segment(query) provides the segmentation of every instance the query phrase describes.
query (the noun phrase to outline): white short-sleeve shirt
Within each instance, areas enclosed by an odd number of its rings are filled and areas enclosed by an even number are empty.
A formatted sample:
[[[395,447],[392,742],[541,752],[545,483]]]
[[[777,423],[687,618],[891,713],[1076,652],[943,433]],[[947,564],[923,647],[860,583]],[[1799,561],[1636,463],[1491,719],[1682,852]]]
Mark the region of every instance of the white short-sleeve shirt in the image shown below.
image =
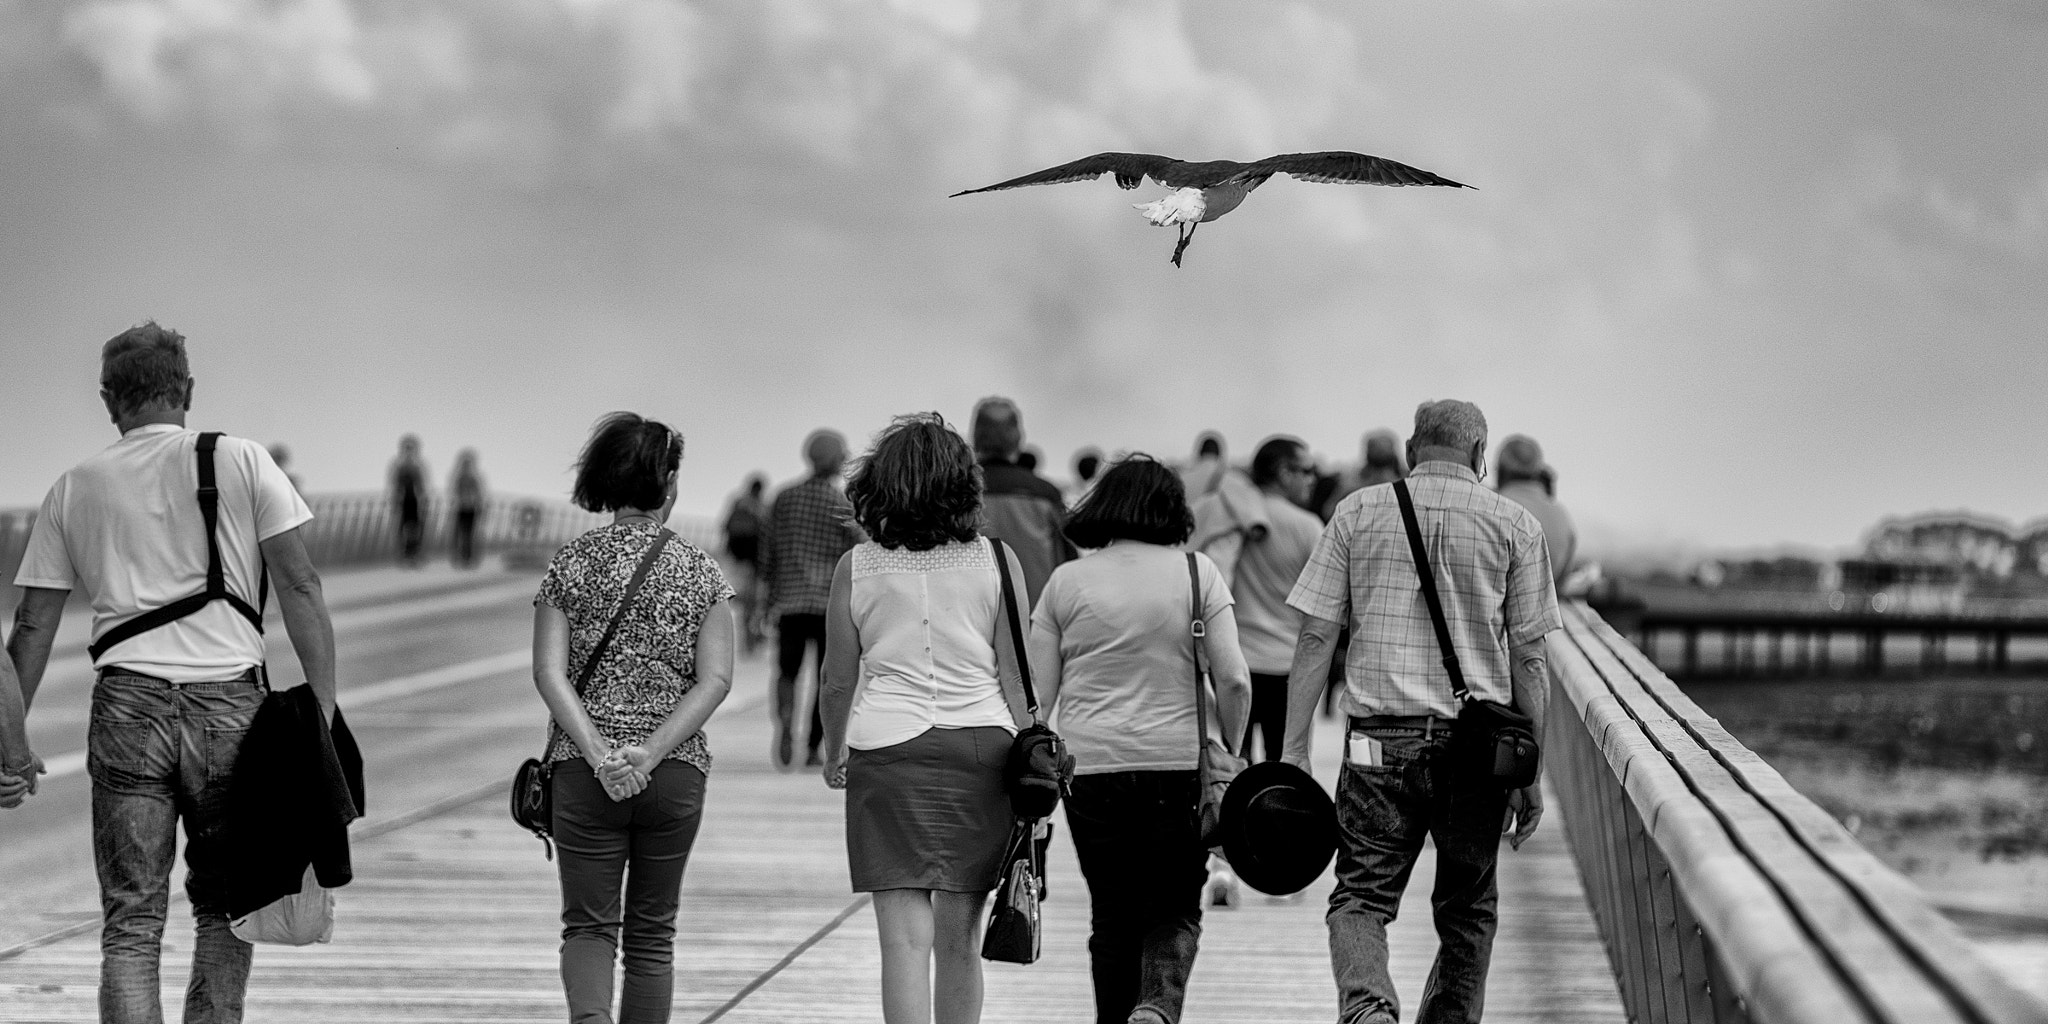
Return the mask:
[[[852,749],[873,750],[910,740],[931,728],[999,727],[1014,733],[1016,727],[998,681],[995,636],[1000,601],[998,572],[986,538],[921,551],[886,548],[868,541],[852,549],[850,608],[861,646],[861,686],[849,719],[847,744]]]
[[[208,561],[205,525],[197,499],[198,475],[195,454],[198,432],[169,424],[150,424],[133,429],[59,478],[43,501],[15,581],[18,586],[65,590],[84,588],[94,612],[92,632],[95,640],[119,623],[204,589]],[[222,566],[229,591],[256,605],[263,562],[258,544],[312,520],[310,510],[261,444],[222,435],[214,453]],[[179,683],[226,679],[265,661],[264,637],[243,615],[224,601],[216,601],[190,616],[118,643],[94,662],[97,669],[117,665]]]

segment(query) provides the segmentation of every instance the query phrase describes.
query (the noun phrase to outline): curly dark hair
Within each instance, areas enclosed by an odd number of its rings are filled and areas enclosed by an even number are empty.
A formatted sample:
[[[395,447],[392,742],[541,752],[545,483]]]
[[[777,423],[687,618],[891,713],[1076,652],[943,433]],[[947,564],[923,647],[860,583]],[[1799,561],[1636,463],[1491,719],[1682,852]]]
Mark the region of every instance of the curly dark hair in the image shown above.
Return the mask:
[[[598,420],[577,464],[572,499],[580,507],[593,512],[611,512],[625,507],[653,511],[665,503],[666,478],[678,469],[684,449],[683,437],[665,424],[623,411],[608,414]]]
[[[933,549],[946,543],[972,541],[978,536],[982,504],[982,471],[967,443],[935,412],[899,416],[875,438],[869,450],[854,464],[845,490],[857,523],[882,547],[917,551]]]
[[[1120,538],[1169,546],[1180,545],[1193,533],[1194,521],[1179,474],[1144,453],[1130,453],[1110,466],[1087,496],[1075,507],[1064,528],[1064,534],[1078,547],[1099,549]]]

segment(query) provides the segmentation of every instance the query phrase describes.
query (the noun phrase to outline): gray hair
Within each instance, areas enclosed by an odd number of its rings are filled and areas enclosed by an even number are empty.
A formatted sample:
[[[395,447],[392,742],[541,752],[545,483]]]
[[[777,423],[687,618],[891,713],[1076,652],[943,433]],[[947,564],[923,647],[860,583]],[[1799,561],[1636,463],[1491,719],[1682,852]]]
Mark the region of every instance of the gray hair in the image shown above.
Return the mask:
[[[1414,445],[1443,447],[1466,451],[1487,439],[1487,425],[1483,413],[1472,403],[1456,400],[1427,401],[1417,407],[1412,438]]]
[[[978,458],[1014,459],[1022,448],[1023,436],[1020,412],[1014,402],[1005,397],[991,396],[977,403],[973,412],[972,445]]]
[[[179,332],[161,326],[152,320],[121,333],[105,343],[102,349],[101,387],[107,392],[114,406],[125,413],[132,413],[154,406],[182,406],[188,396],[187,386],[190,376],[184,338]]]

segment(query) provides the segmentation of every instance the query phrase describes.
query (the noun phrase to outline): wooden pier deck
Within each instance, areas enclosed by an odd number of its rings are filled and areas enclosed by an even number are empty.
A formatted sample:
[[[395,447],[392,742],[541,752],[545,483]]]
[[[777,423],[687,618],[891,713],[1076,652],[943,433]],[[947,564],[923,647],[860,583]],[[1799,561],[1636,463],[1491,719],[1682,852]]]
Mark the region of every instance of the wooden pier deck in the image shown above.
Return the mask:
[[[326,946],[258,949],[246,1010],[250,1022],[497,1022],[561,1020],[565,1015],[556,967],[558,893],[552,863],[504,814],[504,780],[479,776],[469,792],[357,826],[355,883],[340,892],[336,938]],[[847,888],[840,795],[826,789],[813,772],[778,773],[769,765],[765,661],[743,662],[737,692],[709,729],[716,758],[706,820],[685,880],[677,953],[675,1021],[879,1021],[879,967],[872,912]],[[1488,1021],[1618,1022],[1624,1019],[1611,972],[1558,821],[1552,819],[1522,851],[1501,853],[1502,921],[1489,988]],[[1253,893],[1242,909],[1209,911],[1185,1015],[1187,1022],[1334,1020],[1336,1010],[1323,921],[1328,874],[1296,902],[1273,902]],[[1093,1016],[1086,950],[1087,894],[1062,826],[1053,847],[1044,958],[1034,966],[988,965],[985,1019],[991,1022],[1082,1021]],[[0,1022],[90,1021],[96,1018],[97,930],[31,948],[0,963]],[[1418,998],[1435,944],[1427,899],[1431,878],[1425,858],[1394,928],[1395,973],[1405,1004]],[[175,1020],[190,958],[189,914],[180,901],[172,906],[163,973],[166,1012]],[[1335,775],[1335,725],[1324,723],[1318,775],[1327,785]],[[524,749],[503,750],[505,777]]]

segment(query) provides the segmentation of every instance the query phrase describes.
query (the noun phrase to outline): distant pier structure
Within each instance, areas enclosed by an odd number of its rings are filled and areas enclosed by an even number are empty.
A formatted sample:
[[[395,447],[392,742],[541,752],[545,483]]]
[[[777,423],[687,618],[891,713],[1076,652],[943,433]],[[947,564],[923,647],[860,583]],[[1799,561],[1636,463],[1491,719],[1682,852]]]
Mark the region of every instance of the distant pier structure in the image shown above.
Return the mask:
[[[1832,562],[1793,557],[1704,563],[1689,580],[1666,579],[1612,584],[1590,598],[1603,615],[1666,671],[1678,676],[1797,676],[1913,670],[1932,672],[1972,669],[1989,673],[2048,661],[2048,516],[2017,526],[1969,512],[1941,512],[1883,520],[1866,538],[1862,554]]]

